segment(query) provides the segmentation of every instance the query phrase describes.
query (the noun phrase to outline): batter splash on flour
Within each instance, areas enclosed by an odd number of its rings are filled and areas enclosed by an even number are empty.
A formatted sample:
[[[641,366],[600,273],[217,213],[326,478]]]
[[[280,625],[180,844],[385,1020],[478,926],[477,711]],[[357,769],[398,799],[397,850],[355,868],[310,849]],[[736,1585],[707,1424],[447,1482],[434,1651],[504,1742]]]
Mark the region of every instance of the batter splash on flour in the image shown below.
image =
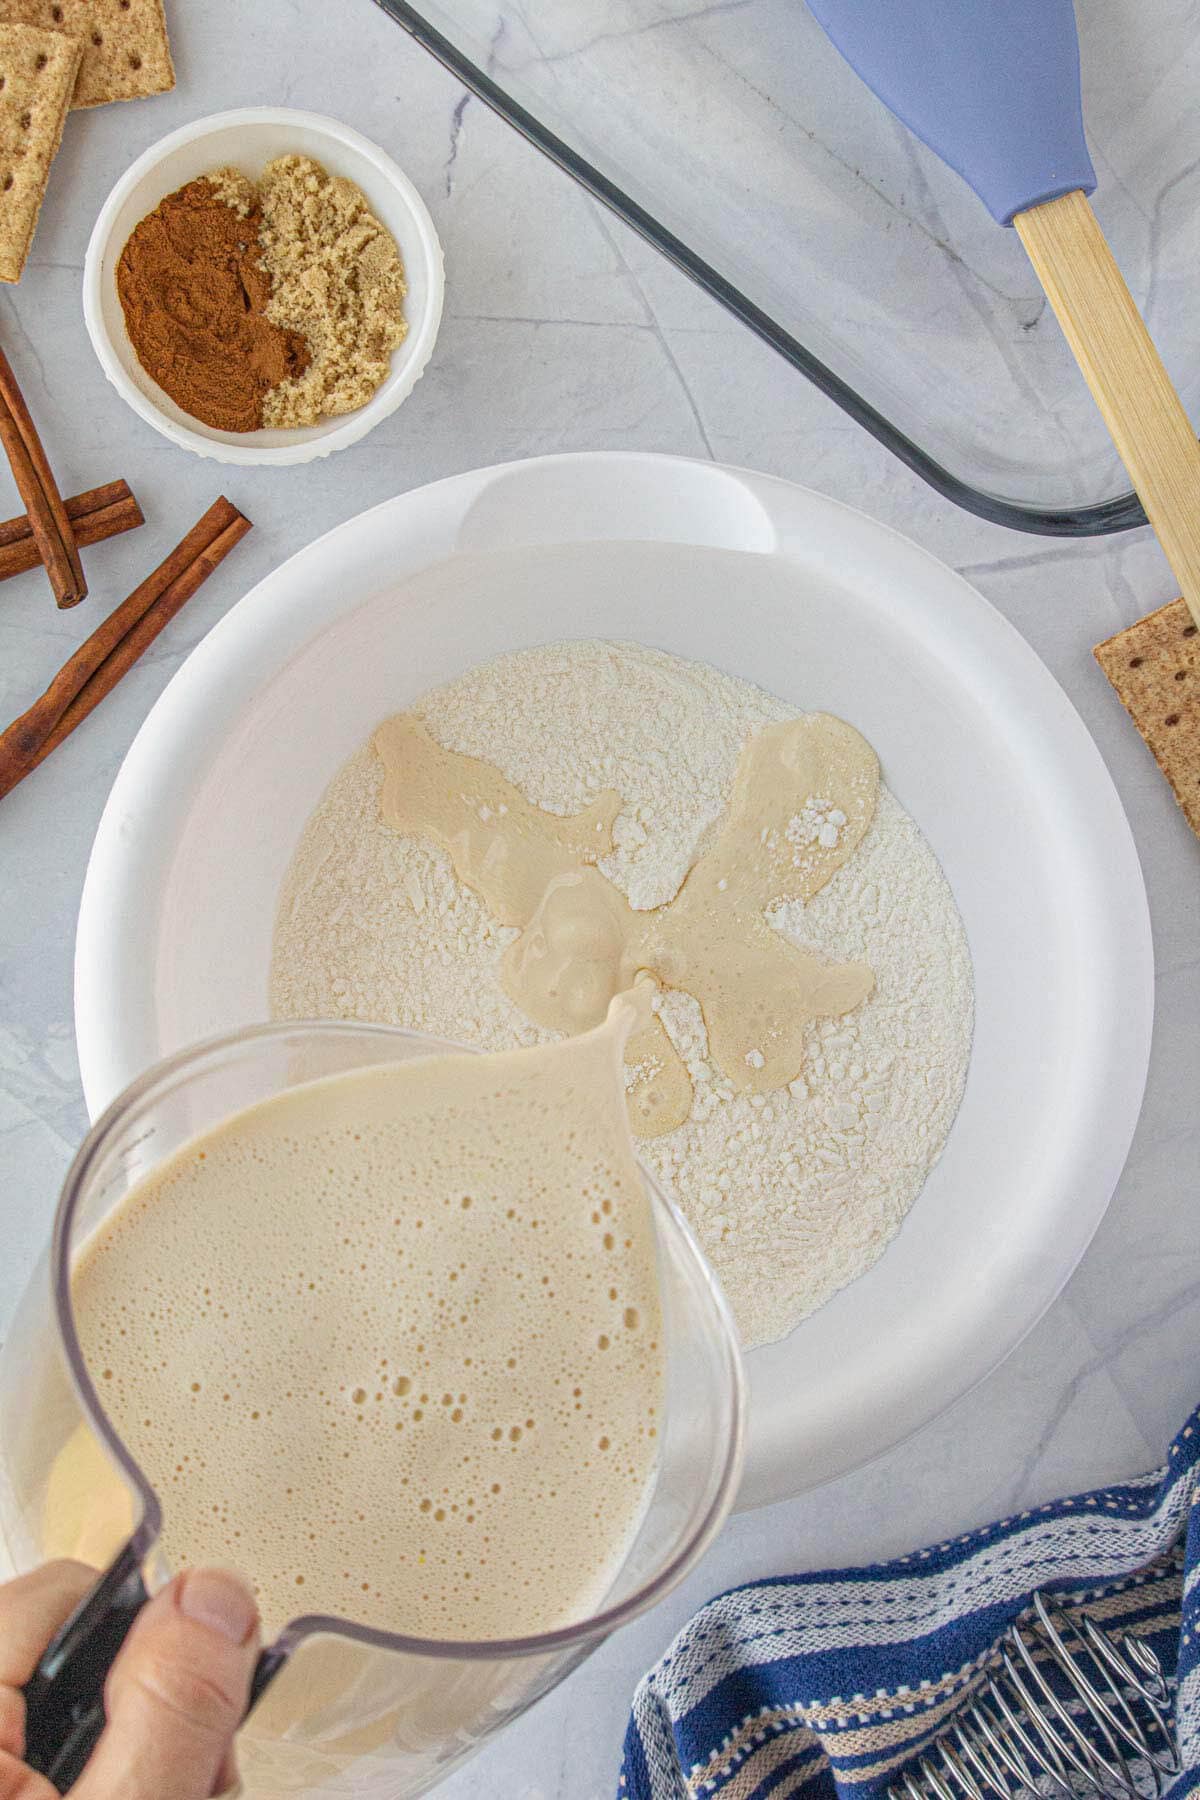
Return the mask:
[[[405,713],[388,721],[372,740],[385,769],[382,814],[393,829],[430,838],[450,856],[456,873],[502,922],[520,933],[501,958],[501,979],[512,1000],[538,1025],[571,1035],[601,1023],[610,1002],[644,976],[691,994],[701,1006],[714,1060],[734,1088],[769,1093],[797,1078],[803,1065],[806,1026],[814,1019],[842,1016],[859,1005],[874,985],[871,970],[862,963],[832,965],[789,942],[766,922],[768,906],[817,894],[857,849],[875,813],[878,761],[864,739],[843,721],[819,713],[763,728],[742,749],[727,815],[715,840],[688,871],[677,894],[664,906],[639,913],[595,865],[613,849],[612,827],[623,808],[619,795],[606,791],[584,812],[564,819],[531,805],[493,766],[440,746],[417,716]],[[689,1072],[657,1017],[630,1040],[626,1054],[631,1125],[641,1135],[654,1137],[684,1124],[693,1105]]]
[[[788,787],[787,808],[765,826],[771,855],[792,872],[754,903],[762,934],[817,967],[865,969],[868,979],[851,1008],[806,1018],[796,1031],[800,1067],[787,1086],[769,1092],[768,1045],[747,1041],[736,1053],[710,1033],[694,987],[666,966],[655,1026],[687,1108],[680,1124],[642,1141],[642,1158],[685,1210],[727,1291],[746,1345],[776,1339],[874,1262],[901,1223],[940,1152],[963,1090],[972,1026],[970,961],[949,886],[917,828],[878,779],[870,763],[865,818],[818,772]],[[732,676],[637,646],[579,642],[513,653],[424,696],[407,720],[437,753],[478,760],[576,852],[583,871],[641,931],[706,869],[716,894],[731,875],[717,852],[736,801],[740,760],[754,743],[770,748],[773,728],[804,735],[813,719]],[[554,1038],[561,1028],[515,1000],[509,975],[528,927],[463,878],[454,858],[413,818],[398,832],[385,820],[385,764],[369,744],[337,774],[300,841],[280,899],[272,974],[273,1014],[375,1019],[494,1049]],[[634,1111],[662,1056],[637,1049],[626,1072]],[[587,829],[588,861],[573,833],[582,813]]]

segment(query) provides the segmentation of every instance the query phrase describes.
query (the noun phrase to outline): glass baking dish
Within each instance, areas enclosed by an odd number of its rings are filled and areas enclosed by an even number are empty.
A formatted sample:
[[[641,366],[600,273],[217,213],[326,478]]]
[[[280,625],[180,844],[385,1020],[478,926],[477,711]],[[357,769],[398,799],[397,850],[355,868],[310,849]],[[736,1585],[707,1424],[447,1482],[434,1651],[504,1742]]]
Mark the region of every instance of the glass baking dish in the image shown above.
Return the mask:
[[[1020,530],[1066,536],[1106,533],[1144,523],[1144,515],[1014,232],[997,227],[968,188],[885,111],[833,49],[801,0],[410,0],[378,2],[463,82],[697,281],[938,490],[967,509]],[[1194,0],[1078,0],[1086,127],[1099,179],[1095,208],[1192,418],[1200,414],[1200,356],[1196,355],[1193,290],[1200,259],[1200,21]]]

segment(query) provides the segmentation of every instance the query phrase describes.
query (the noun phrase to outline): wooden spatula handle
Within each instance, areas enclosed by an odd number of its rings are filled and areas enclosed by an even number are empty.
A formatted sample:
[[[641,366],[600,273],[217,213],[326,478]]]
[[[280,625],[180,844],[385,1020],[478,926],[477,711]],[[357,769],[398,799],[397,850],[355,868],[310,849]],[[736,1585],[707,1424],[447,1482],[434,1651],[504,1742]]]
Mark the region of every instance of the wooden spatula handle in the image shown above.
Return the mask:
[[[1176,577],[1194,620],[1200,625],[1200,444],[1085,195],[1077,190],[1017,215],[1013,221]]]

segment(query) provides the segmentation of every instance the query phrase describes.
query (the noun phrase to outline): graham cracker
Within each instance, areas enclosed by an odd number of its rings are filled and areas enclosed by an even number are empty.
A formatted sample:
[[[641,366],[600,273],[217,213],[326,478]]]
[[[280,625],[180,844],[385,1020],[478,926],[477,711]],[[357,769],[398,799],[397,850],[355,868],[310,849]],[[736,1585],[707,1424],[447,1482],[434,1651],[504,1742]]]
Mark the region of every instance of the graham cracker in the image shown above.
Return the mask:
[[[54,154],[57,150],[81,59],[83,46],[77,37],[24,25],[0,23],[0,281],[18,282],[32,241]]]
[[[1200,836],[1200,633],[1185,602],[1179,598],[1097,646],[1093,653],[1165,774],[1192,829]]]
[[[174,88],[175,77],[161,0],[0,0],[0,21],[43,27],[79,37],[83,46],[83,57],[71,103],[72,107],[81,108],[161,93]]]

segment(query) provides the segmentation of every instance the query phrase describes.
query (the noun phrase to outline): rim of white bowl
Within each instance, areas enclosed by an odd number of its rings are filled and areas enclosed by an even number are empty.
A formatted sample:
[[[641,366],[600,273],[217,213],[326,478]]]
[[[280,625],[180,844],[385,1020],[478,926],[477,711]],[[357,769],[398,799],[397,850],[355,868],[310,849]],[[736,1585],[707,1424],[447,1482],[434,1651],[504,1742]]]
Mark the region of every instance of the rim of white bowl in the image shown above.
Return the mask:
[[[139,156],[113,185],[96,218],[85,255],[82,298],[85,323],[91,343],[109,382],[138,416],[172,443],[202,457],[237,466],[288,466],[322,458],[363,438],[409,396],[428,364],[439,331],[444,301],[444,254],[433,219],[415,184],[384,150],[353,128],[328,115],[279,107],[248,107],[205,115],[158,139]],[[410,211],[428,276],[428,297],[420,319],[409,323],[412,347],[407,369],[393,387],[382,387],[370,401],[320,437],[280,445],[228,444],[201,435],[167,417],[129,377],[116,353],[104,316],[102,290],[104,260],[118,212],[143,177],[175,149],[235,126],[289,125],[322,135],[368,159],[404,200]]]

